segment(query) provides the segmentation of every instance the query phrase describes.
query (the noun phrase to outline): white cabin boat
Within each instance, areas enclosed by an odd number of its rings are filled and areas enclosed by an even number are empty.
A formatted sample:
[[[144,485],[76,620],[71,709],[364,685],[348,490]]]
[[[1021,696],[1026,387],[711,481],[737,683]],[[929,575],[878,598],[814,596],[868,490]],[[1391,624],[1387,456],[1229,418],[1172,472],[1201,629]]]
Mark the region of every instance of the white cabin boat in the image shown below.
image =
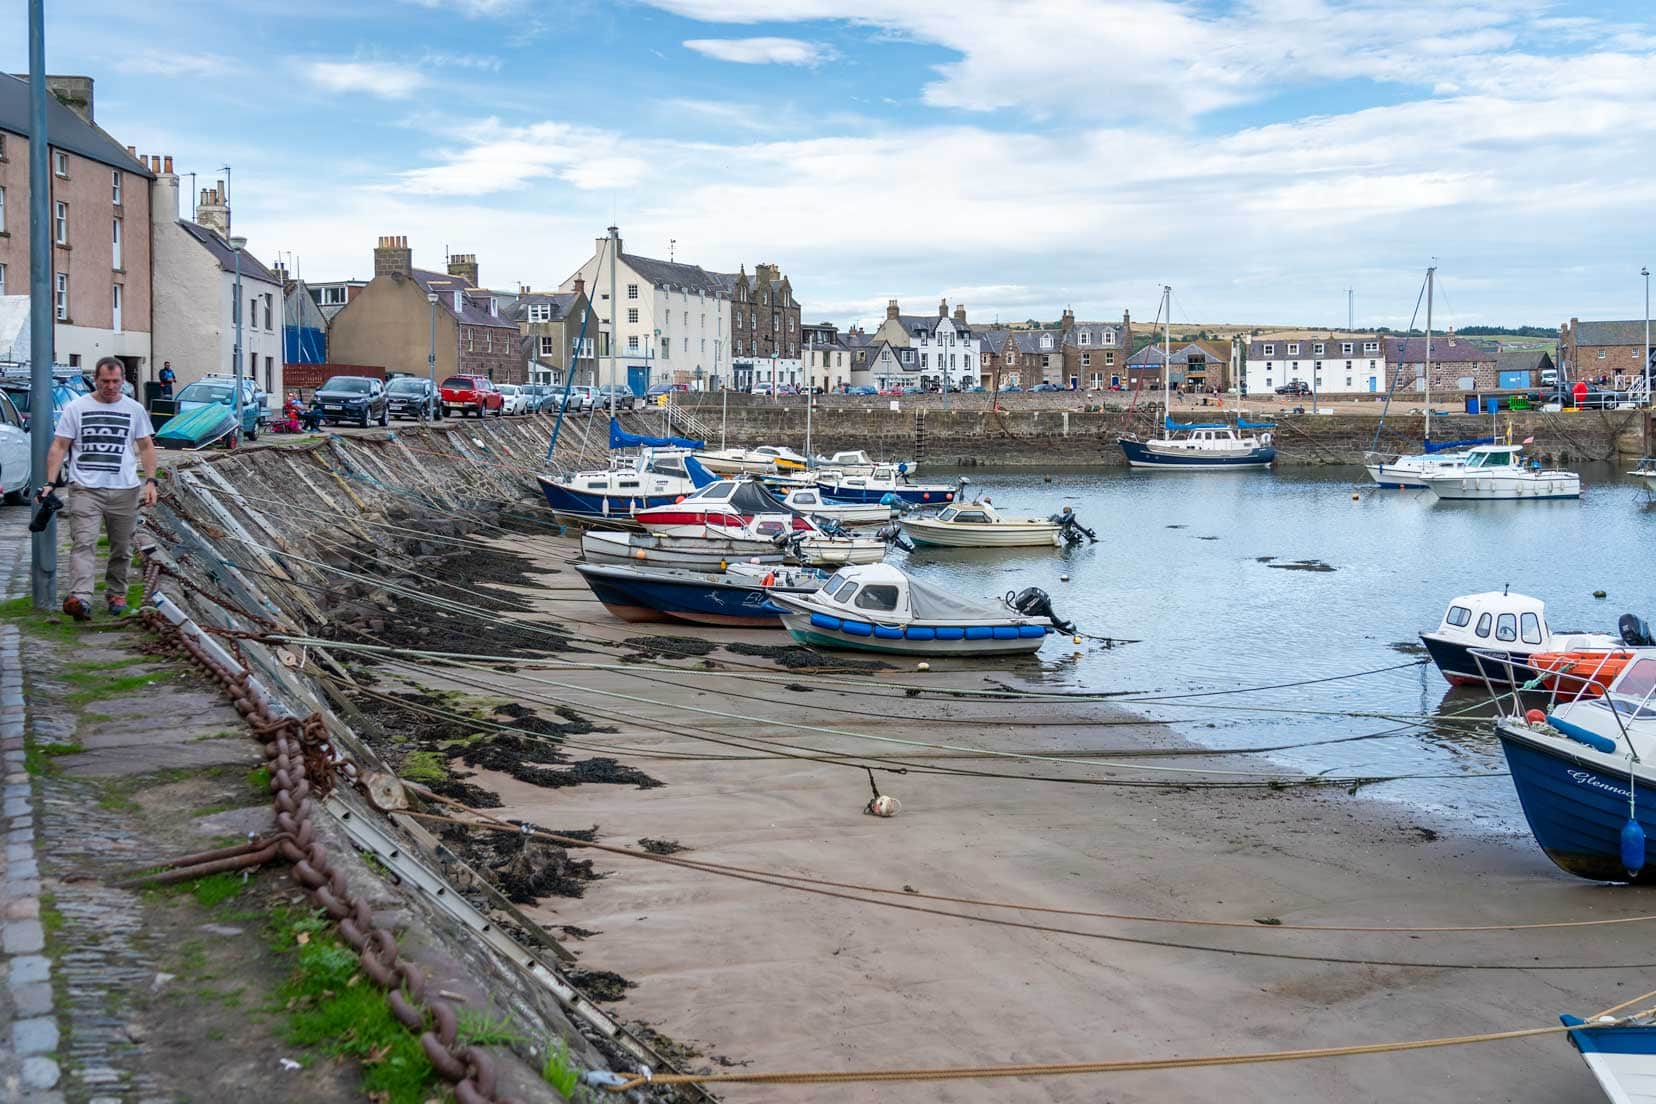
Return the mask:
[[[1643,482],[1647,490],[1656,491],[1656,458],[1642,458],[1634,469],[1626,474]]]
[[[893,507],[877,503],[841,503],[829,502],[821,492],[813,486],[789,491],[783,500],[787,506],[811,516],[830,518],[842,524],[857,524],[888,522],[896,511]]]
[[[697,452],[697,459],[708,470],[719,474],[791,472],[802,471],[808,466],[805,457],[784,446],[762,445],[751,449],[734,448]]]
[[[914,543],[950,547],[1004,547],[1057,546],[1060,542],[1060,522],[1048,518],[1012,517],[1003,515],[987,500],[975,502],[950,504],[933,517],[904,517],[898,523],[904,534]]]
[[[819,469],[835,469],[846,475],[871,475],[877,467],[888,464],[896,469],[899,474],[912,475],[918,471],[919,463],[913,460],[893,461],[876,461],[863,449],[836,452],[830,456],[816,456],[811,463]]]
[[[1426,477],[1447,474],[1456,474],[1464,470],[1468,454],[1463,450],[1443,453],[1408,455],[1365,453],[1365,468],[1373,482],[1381,487],[1419,490],[1426,489]]]
[[[1438,628],[1419,637],[1442,675],[1453,685],[1511,685],[1529,680],[1527,663],[1537,653],[1608,652],[1624,644],[1621,639],[1604,633],[1553,633],[1546,619],[1545,604],[1540,598],[1507,591],[1462,595],[1451,599]]]
[[[1469,450],[1462,470],[1422,476],[1425,486],[1442,500],[1501,501],[1580,498],[1581,493],[1580,476],[1575,472],[1541,469],[1537,461],[1533,466],[1524,464],[1522,445],[1480,445]]]

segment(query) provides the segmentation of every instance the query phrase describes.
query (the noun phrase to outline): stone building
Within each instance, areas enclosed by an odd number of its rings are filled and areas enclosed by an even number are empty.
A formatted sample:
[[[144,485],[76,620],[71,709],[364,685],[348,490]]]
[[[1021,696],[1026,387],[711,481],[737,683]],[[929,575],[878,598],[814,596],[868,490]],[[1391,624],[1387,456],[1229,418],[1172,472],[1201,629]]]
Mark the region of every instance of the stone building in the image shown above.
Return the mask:
[[[573,368],[574,385],[595,385],[598,381],[596,352],[600,346],[596,315],[591,315],[583,281],[577,278],[573,290],[565,292],[538,292],[522,289],[511,306],[510,317],[517,323],[522,339],[522,353],[528,365],[530,382],[561,386],[568,382],[567,375]]]
[[[1630,386],[1635,378],[1642,375],[1641,367],[1646,361],[1646,328],[1643,320],[1615,321],[1583,321],[1573,318],[1560,327],[1559,366],[1567,380],[1608,378],[1612,386],[1623,388]]]
[[[478,271],[474,255],[451,256],[447,274],[415,268],[406,236],[381,236],[374,251],[374,276],[332,319],[329,332],[329,358],[336,363],[381,366],[387,371],[426,375],[433,314],[436,328],[435,350],[437,378],[456,373],[485,376],[497,382],[528,383],[528,366],[521,353],[519,324],[503,316],[497,296],[476,286]]]
[[[47,77],[54,98],[47,105],[50,198],[48,231],[53,239],[54,352],[57,363],[90,369],[101,355],[119,356],[134,387],[155,376],[152,362],[152,182],[164,165],[169,174],[171,158],[154,158],[153,165],[116,141],[94,123],[93,81],[88,77]],[[30,295],[30,90],[27,80],[0,73],[0,295]],[[0,361],[8,358],[10,350],[0,347]]]
[[[1434,394],[1448,394],[1455,391],[1493,390],[1499,386],[1498,350],[1493,346],[1456,338],[1452,330],[1431,339],[1429,372],[1430,386]],[[1396,378],[1395,390],[1424,392],[1428,375],[1426,337],[1406,338],[1389,337],[1384,340],[1384,361]],[[1330,386],[1326,377],[1321,388],[1327,391],[1340,390],[1336,382],[1343,377],[1335,371],[1336,386]],[[1383,379],[1378,390],[1385,390],[1391,382]]]
[[[749,382],[739,389],[769,391],[771,386],[802,385],[803,377],[801,309],[789,280],[775,264],[759,263],[750,279],[743,265],[736,274],[711,273],[728,299],[731,321],[730,329],[732,374]]]
[[[1125,311],[1121,322],[1077,321],[1072,311],[1066,308],[1061,315],[1059,329],[1062,335],[1062,361],[1057,372],[1047,371],[1045,381],[1076,389],[1101,390],[1123,386],[1125,363],[1132,350],[1132,335],[1130,313]]]
[[[805,366],[804,386],[836,392],[852,385],[852,355],[850,347],[842,340],[837,327],[830,323],[802,324],[802,354]]]

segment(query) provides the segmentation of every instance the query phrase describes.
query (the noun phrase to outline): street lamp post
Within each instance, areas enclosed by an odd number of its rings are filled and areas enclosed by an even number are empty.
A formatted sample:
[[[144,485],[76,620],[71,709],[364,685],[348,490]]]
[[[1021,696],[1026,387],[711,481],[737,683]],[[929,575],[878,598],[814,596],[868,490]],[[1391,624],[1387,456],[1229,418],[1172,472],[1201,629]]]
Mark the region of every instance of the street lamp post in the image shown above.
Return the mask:
[[[235,330],[233,375],[234,381],[235,436],[239,439],[243,426],[242,362],[243,350],[243,320],[244,308],[242,299],[241,256],[247,242],[246,237],[230,237],[229,242],[235,256],[235,280],[233,293]]]
[[[1643,373],[1647,396],[1647,405],[1651,405],[1651,369],[1650,365],[1651,353],[1650,326],[1650,273],[1647,265],[1641,268],[1641,275],[1644,279],[1645,303],[1644,334],[1644,354]]]
[[[428,372],[432,388],[433,408],[432,413],[434,417],[441,408],[440,394],[437,388],[435,376],[435,352],[437,293],[429,291],[426,296],[430,310],[428,354]]]
[[[52,371],[55,345],[50,202],[48,107],[44,37],[44,0],[30,0],[28,10],[30,113],[28,182],[30,190],[29,208],[31,380],[30,403],[35,414],[30,424],[31,490],[42,487],[53,434],[52,418],[40,415],[52,408]],[[31,595],[35,609],[48,610],[56,605],[57,539],[55,515],[48,514],[44,530],[31,534]]]

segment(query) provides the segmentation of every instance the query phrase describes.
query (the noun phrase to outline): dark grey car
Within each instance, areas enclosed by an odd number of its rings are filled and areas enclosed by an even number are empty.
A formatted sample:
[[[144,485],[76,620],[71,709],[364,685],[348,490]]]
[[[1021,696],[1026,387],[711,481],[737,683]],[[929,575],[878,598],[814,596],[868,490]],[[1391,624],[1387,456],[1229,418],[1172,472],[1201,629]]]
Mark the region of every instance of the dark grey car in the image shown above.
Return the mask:
[[[429,379],[424,377],[402,376],[389,381],[385,387],[388,403],[388,413],[390,417],[405,418],[420,420],[434,420],[443,417],[441,398]]]
[[[337,376],[329,379],[313,394],[314,401],[322,403],[323,420],[332,426],[351,422],[365,428],[375,421],[382,426],[389,425],[389,404],[384,384],[378,378],[354,376]]]

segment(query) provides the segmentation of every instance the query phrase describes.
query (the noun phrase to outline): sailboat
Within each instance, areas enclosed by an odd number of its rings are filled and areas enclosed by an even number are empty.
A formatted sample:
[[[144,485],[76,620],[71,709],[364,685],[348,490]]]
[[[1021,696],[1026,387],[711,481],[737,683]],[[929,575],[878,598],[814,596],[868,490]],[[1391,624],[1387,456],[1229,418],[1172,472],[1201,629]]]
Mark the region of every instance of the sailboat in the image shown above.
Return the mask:
[[[1435,281],[1435,265],[1427,269],[1426,289],[1427,307],[1424,370],[1425,428],[1422,454],[1402,455],[1371,450],[1365,454],[1364,463],[1370,478],[1381,487],[1407,489],[1426,489],[1433,478],[1458,475],[1467,465],[1469,447],[1493,443],[1494,437],[1454,441],[1434,444],[1431,438],[1431,361],[1433,296]],[[1383,413],[1380,425],[1376,430],[1375,441],[1376,446],[1385,421]],[[1394,368],[1393,386],[1398,377]]]
[[[1169,369],[1171,353],[1170,326],[1170,286],[1164,286],[1162,309],[1164,328],[1163,387],[1163,435],[1144,440],[1130,434],[1118,439],[1129,464],[1133,468],[1203,470],[1265,468],[1273,462],[1276,454],[1270,433],[1244,434],[1241,430],[1270,428],[1267,423],[1249,423],[1239,418],[1236,428],[1225,422],[1207,423],[1178,423],[1172,419]]]

